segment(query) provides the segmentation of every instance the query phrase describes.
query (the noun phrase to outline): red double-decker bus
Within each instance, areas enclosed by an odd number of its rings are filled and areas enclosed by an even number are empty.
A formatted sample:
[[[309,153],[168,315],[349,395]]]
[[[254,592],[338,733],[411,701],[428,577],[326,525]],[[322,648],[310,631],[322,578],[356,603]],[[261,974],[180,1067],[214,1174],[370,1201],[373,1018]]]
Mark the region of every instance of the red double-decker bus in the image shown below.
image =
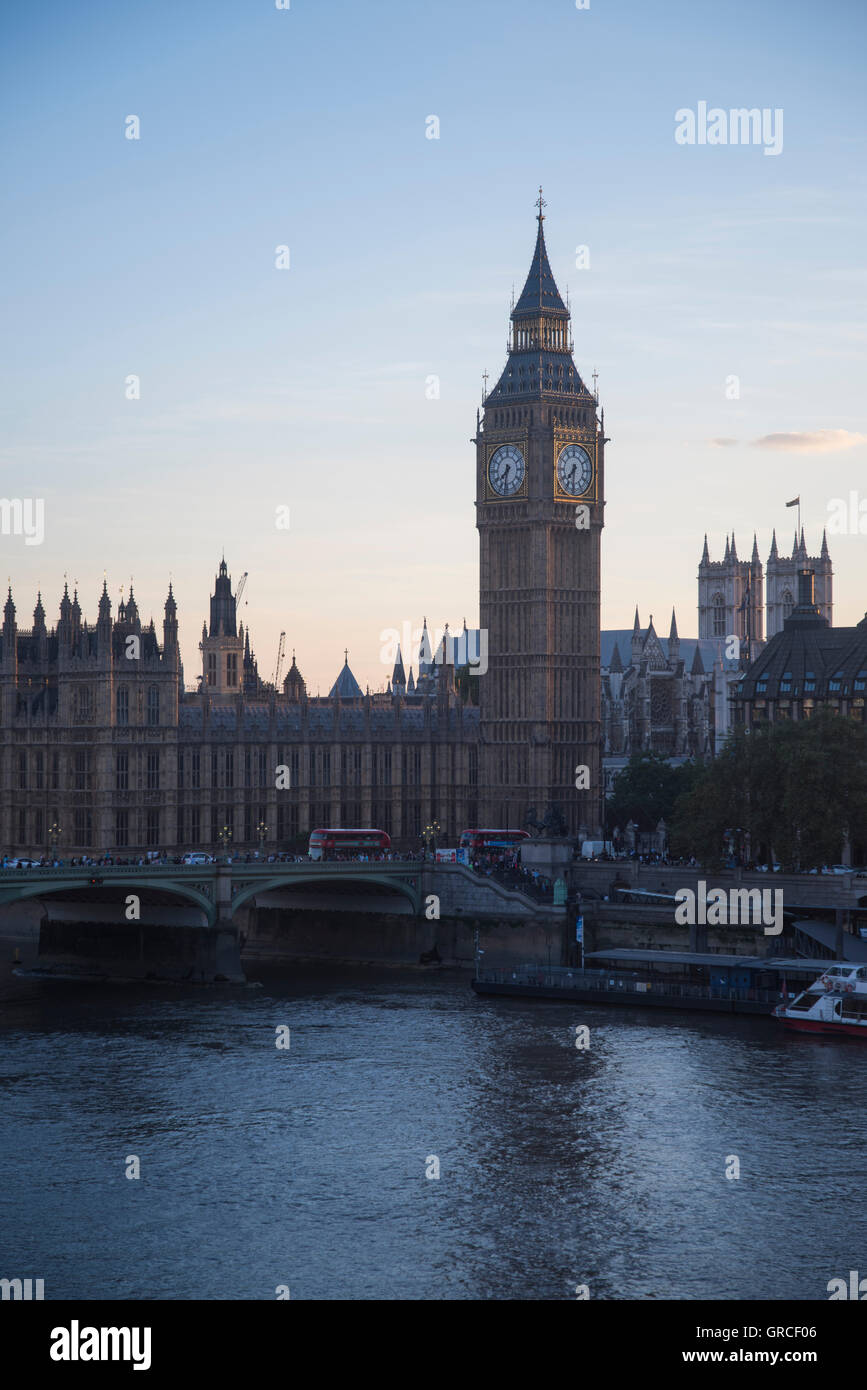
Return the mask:
[[[521,830],[495,829],[470,829],[460,833],[460,849],[478,852],[497,851],[507,849],[514,850],[520,848],[521,844],[530,837],[528,832]]]
[[[387,833],[380,830],[364,828],[316,828],[310,834],[308,851],[310,859],[319,860],[334,852],[356,855],[367,853],[373,855],[390,849],[391,841]]]

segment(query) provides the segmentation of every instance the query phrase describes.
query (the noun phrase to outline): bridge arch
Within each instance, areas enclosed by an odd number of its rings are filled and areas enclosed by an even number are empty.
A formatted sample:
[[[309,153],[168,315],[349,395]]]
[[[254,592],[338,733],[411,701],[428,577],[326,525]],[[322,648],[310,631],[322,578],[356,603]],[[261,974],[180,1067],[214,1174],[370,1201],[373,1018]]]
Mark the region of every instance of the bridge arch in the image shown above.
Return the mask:
[[[278,889],[310,884],[337,883],[353,883],[361,885],[373,884],[395,892],[408,899],[416,916],[421,912],[421,894],[419,888],[414,888],[402,879],[393,876],[370,874],[324,873],[320,870],[307,873],[285,873],[245,884],[232,899],[231,910],[232,914],[256,895],[273,891]]]
[[[6,905],[32,898],[49,898],[65,892],[78,892],[94,886],[100,889],[116,888],[119,897],[125,897],[128,891],[144,890],[151,891],[155,889],[187,900],[205,913],[207,926],[215,926],[217,919],[217,906],[207,895],[200,890],[177,879],[129,876],[104,878],[97,872],[91,876],[102,880],[97,884],[91,884],[89,878],[85,881],[81,877],[43,878],[0,886],[0,905]]]

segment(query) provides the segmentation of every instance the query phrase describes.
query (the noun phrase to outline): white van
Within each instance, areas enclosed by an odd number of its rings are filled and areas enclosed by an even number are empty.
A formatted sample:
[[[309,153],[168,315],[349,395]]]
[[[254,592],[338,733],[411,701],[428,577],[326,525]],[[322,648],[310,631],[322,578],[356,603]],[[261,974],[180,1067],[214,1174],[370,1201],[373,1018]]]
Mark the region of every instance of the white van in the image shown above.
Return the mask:
[[[216,862],[214,857],[204,852],[191,852],[184,855],[182,862],[184,865],[197,866],[207,865]]]

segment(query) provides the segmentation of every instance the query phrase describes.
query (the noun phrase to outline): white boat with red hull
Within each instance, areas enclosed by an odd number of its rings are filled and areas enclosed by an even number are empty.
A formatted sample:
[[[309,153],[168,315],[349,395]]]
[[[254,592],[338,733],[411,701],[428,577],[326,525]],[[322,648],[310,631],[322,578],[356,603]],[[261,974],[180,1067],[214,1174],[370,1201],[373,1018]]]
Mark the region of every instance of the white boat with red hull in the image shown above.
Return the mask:
[[[823,974],[790,1003],[780,1004],[773,1013],[787,1028],[798,1032],[855,1036],[867,1040],[867,966],[843,962],[828,966]]]

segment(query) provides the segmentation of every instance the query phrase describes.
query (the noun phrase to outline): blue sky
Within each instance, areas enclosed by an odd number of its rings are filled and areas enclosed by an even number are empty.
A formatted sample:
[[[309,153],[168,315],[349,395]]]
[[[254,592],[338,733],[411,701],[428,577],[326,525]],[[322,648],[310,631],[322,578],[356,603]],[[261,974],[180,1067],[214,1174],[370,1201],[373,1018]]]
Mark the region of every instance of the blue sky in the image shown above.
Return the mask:
[[[4,133],[4,495],[45,497],[45,543],[0,536],[22,624],[28,624],[40,583],[51,623],[67,572],[92,618],[105,569],[113,599],[133,575],[139,608],[159,619],[170,572],[178,599],[187,683],[196,677],[200,628],[222,549],[235,576],[249,569],[244,616],[266,678],[283,628],[312,692],[330,686],[346,648],[360,682],[383,685],[382,631],[478,619],[473,432],[483,372],[503,369],[511,287],[521,288],[533,248],[536,187],[545,186],[548,250],[561,290],[571,289],[576,363],[587,380],[596,367],[609,436],[602,624],[629,627],[635,602],[665,628],[675,603],[682,636],[696,632],[696,571],[705,530],[718,559],[728,530],[747,554],[755,528],[764,560],[773,527],[791,544],[790,498],[800,492],[808,540],[815,549],[832,498],[867,493],[864,402],[865,8],[858,3],[605,3],[578,12],[572,0],[474,0],[474,4],[292,0],[289,11],[255,3],[81,3],[7,9],[1,102]],[[698,105],[783,109],[784,142],[778,157],[753,146],[678,146],[674,112]],[[858,621],[867,609],[867,535],[832,536],[837,624]],[[140,117],[141,139],[124,138],[127,115]],[[275,269],[276,246],[290,246],[291,268]],[[141,399],[124,398],[128,375],[140,376]],[[427,116],[440,118],[440,139],[424,138]],[[290,530],[275,527],[279,506],[290,507]],[[439,376],[440,399],[425,397],[428,376]],[[576,246],[589,247],[589,269],[576,268]]]

